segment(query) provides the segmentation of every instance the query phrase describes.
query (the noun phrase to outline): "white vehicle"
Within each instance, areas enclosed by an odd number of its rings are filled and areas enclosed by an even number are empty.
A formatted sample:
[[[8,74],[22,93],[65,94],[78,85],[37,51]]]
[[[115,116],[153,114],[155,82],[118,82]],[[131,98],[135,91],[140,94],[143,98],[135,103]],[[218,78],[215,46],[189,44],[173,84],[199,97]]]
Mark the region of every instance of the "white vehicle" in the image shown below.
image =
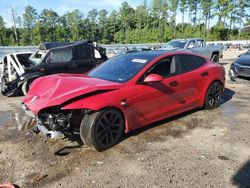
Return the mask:
[[[159,49],[162,50],[174,50],[185,49],[188,51],[202,55],[207,58],[215,62],[219,63],[219,59],[223,57],[223,47],[222,45],[218,45],[208,46],[204,40],[200,38],[190,38],[188,39],[178,39],[172,40],[165,44]]]
[[[4,82],[11,82],[15,80],[16,80],[17,76],[21,76],[25,71],[24,70],[25,67],[29,67],[31,63],[28,61],[27,61],[32,54],[34,52],[21,52],[17,53],[11,53],[4,56],[0,61],[0,76],[1,90],[4,90]],[[5,79],[2,78],[5,76]]]

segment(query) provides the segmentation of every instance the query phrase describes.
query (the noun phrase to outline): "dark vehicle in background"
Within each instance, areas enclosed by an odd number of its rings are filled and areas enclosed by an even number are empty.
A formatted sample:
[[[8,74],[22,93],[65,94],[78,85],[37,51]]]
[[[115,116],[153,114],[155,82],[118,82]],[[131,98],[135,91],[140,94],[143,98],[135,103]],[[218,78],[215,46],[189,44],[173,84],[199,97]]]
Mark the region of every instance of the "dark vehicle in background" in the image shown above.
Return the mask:
[[[8,62],[3,61],[2,69],[1,84],[1,92],[3,95],[12,96],[20,95],[21,94],[26,95],[32,82],[36,79],[43,76],[60,73],[84,73],[88,71],[97,66],[108,59],[106,55],[105,49],[101,47],[90,41],[80,41],[82,42],[68,43],[45,43],[39,46],[39,49],[35,52],[28,58],[26,60],[29,66],[22,66],[23,70],[21,73],[18,73],[15,65],[11,66]],[[13,69],[11,73],[15,76],[8,80],[10,72],[7,71]]]
[[[214,62],[215,62],[219,63],[219,59],[223,57],[223,46],[219,45],[208,46],[204,40],[200,38],[190,38],[188,39],[178,39],[172,40],[165,44],[159,49],[162,50],[174,50],[185,49],[194,53],[196,53],[208,58]]]
[[[241,77],[250,78],[250,50],[249,50],[245,53],[240,55],[238,59],[233,63],[232,62],[231,67],[229,71],[229,76],[231,79],[231,80],[235,81],[237,77]]]

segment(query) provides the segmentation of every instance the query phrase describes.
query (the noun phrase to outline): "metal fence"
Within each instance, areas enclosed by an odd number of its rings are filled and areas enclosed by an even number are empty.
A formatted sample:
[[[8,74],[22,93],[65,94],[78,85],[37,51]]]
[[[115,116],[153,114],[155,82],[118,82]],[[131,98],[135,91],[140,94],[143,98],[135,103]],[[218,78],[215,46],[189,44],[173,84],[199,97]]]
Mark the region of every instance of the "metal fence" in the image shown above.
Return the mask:
[[[4,56],[9,53],[25,52],[33,52],[39,47],[35,46],[0,46],[0,58]]]
[[[155,46],[159,46],[163,44],[160,43],[149,43],[145,44],[121,44],[101,45],[106,48],[107,52],[107,53],[111,53],[114,50],[120,50],[126,48],[130,48],[128,49],[135,48],[147,48]],[[22,52],[27,52],[31,51],[31,52],[35,51],[38,47],[39,46],[0,46],[0,58],[9,53]],[[233,44],[237,44],[250,45],[250,40],[240,40],[236,41],[215,41],[207,42],[208,44],[211,43],[215,43],[226,44],[230,43]]]
[[[38,50],[38,46],[0,46],[0,58],[9,53],[24,52],[34,52],[37,48]],[[152,44],[126,44],[104,45],[100,45],[105,48],[106,48],[107,53],[111,53],[114,50],[121,50],[125,48],[130,48],[128,49],[135,48],[146,48],[154,46],[158,46],[162,44],[156,43]]]

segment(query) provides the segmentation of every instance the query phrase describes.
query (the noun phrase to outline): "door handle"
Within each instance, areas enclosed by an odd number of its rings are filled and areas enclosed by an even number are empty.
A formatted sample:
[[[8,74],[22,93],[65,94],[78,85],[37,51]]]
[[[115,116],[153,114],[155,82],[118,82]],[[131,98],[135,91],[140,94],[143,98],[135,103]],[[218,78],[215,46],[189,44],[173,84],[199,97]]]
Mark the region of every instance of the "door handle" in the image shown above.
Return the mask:
[[[202,77],[208,76],[208,72],[204,72],[200,74]]]
[[[179,84],[178,81],[173,81],[168,84],[172,87],[178,86],[177,85]]]

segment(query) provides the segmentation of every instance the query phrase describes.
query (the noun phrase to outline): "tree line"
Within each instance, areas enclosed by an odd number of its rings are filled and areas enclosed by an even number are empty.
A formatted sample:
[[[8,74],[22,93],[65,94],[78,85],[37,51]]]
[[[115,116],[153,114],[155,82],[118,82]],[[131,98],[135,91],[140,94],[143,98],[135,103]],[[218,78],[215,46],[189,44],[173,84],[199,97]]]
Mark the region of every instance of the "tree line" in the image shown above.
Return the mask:
[[[250,34],[240,34],[238,29],[245,25],[249,25],[250,21],[248,13],[250,12],[250,0],[151,0],[151,2],[144,0],[141,4],[135,8],[125,1],[121,5],[118,11],[114,10],[110,12],[104,9],[100,10],[94,9],[90,11],[85,15],[78,9],[73,10],[60,16],[58,13],[51,9],[45,9],[38,13],[36,9],[30,5],[25,7],[23,14],[21,16],[17,15],[16,10],[11,9],[12,23],[13,27],[7,27],[2,16],[0,16],[0,45],[37,45],[42,42],[49,41],[66,41],[91,40],[96,41],[102,44],[123,43],[160,43],[168,41],[175,38],[203,37],[207,40],[222,40],[245,39],[250,39]],[[177,24],[177,17],[181,17],[181,22]]]

